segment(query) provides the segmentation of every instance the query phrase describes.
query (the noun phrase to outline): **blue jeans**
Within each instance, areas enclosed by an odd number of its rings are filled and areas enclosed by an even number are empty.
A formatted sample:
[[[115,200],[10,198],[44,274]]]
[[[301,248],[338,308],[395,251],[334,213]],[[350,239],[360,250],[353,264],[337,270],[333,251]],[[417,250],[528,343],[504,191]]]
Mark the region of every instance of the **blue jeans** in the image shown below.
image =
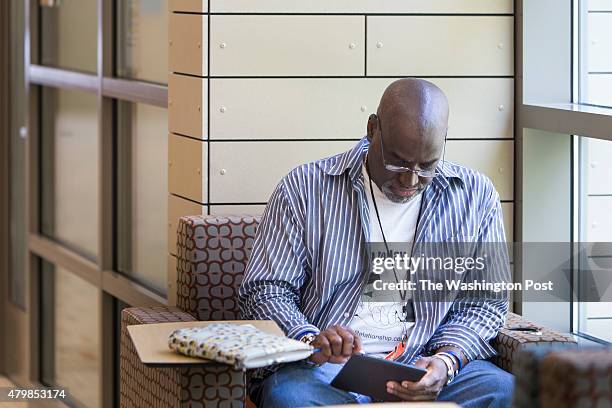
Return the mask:
[[[338,364],[326,364],[317,368],[312,368],[303,362],[299,362],[285,365],[262,381],[254,381],[251,386],[251,398],[260,408],[281,408],[335,405],[354,403],[367,403],[372,402],[370,398],[362,395],[333,388],[330,383],[343,366]],[[465,408],[496,407],[510,407],[514,380],[514,376],[504,371],[488,361],[482,360],[476,360],[469,363],[459,374],[452,383],[444,387],[438,396],[437,401],[452,401]]]

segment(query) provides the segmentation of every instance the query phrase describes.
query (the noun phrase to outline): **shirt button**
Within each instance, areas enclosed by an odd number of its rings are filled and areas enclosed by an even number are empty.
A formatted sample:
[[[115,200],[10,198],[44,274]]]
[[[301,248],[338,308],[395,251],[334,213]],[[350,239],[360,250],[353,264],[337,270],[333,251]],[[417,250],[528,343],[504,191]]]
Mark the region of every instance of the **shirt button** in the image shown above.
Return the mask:
[[[344,313],[344,317],[346,318],[350,317],[350,314],[348,313]]]

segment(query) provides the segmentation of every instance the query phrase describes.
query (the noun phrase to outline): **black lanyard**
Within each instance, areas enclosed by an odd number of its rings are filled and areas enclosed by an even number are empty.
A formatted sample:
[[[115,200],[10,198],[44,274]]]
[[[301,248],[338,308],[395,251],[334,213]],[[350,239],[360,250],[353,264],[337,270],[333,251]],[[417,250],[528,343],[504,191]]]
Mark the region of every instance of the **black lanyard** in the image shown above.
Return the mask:
[[[377,206],[373,188],[372,178],[369,171],[369,162],[366,155],[366,167],[368,172],[368,176],[371,195],[378,222],[383,238],[383,240],[388,257],[392,253],[389,249]],[[421,202],[419,208],[412,245],[411,244],[410,258],[412,258],[413,253],[419,224],[422,212],[424,199],[421,196]],[[405,290],[400,290],[400,297],[403,303],[405,301],[406,295]],[[399,283],[398,275],[394,265],[393,269],[396,282]]]

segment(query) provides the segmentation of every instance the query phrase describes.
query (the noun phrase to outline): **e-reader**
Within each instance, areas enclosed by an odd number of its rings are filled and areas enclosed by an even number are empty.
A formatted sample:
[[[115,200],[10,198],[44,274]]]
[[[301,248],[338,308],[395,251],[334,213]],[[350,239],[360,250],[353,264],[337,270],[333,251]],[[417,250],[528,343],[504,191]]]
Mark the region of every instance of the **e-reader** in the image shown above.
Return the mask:
[[[380,358],[371,357],[361,354],[354,354],[348,361],[332,381],[331,385],[336,388],[357,393],[371,397],[377,400],[388,401],[400,401],[399,397],[388,393],[386,385],[388,381],[406,381],[417,382],[428,372],[425,369],[411,365],[398,363]]]

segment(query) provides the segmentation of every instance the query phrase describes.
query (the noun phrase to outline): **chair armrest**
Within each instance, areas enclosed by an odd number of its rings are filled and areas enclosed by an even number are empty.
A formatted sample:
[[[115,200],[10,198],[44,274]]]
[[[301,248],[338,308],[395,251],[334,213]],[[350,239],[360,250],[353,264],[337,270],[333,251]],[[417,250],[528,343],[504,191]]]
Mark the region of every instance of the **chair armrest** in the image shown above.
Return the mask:
[[[125,408],[159,408],[176,407],[219,406],[244,407],[247,394],[245,373],[234,369],[227,365],[208,364],[202,367],[186,368],[150,368],[141,363],[127,330],[127,325],[187,321],[196,321],[193,316],[176,308],[164,307],[148,307],[146,308],[128,308],[123,310],[121,314],[120,377],[120,407]]]
[[[519,315],[513,313],[509,313],[505,326],[501,328],[493,344],[499,355],[493,360],[499,367],[509,372],[513,373],[513,364],[518,352],[527,345],[548,345],[557,343],[576,344],[576,340],[569,334],[565,334],[532,322]],[[515,327],[533,327],[538,329],[540,334],[534,332],[510,330]]]
[[[195,320],[191,315],[175,308],[161,307],[150,307],[146,308],[126,308],[121,313],[120,376],[120,406],[127,408],[148,406],[153,408],[176,407],[180,401],[181,381],[180,371],[176,369],[157,369],[148,367],[141,363],[127,330],[129,325],[184,321],[191,321]]]

